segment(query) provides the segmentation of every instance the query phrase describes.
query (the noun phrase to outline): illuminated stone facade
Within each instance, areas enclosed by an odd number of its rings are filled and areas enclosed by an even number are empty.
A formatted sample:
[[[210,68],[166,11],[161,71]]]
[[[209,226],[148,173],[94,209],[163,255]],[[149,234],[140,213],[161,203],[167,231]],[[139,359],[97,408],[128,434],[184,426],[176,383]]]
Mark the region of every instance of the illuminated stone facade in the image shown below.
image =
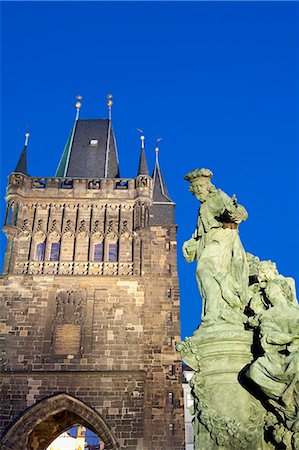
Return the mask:
[[[26,147],[15,171],[9,177],[6,200],[8,205],[4,228],[8,241],[3,274],[0,281],[2,319],[0,325],[3,347],[1,380],[3,392],[1,428],[4,433],[2,449],[43,449],[68,426],[78,423],[97,433],[109,449],[116,448],[146,450],[172,449],[182,450],[184,446],[184,423],[181,362],[175,351],[180,332],[179,296],[176,254],[176,226],[173,219],[174,204],[169,198],[157,159],[153,177],[148,175],[143,148],[137,178],[89,177],[84,171],[73,177],[70,166],[75,145],[85,147],[76,138],[77,121],[64,153],[67,157],[60,164],[60,172],[53,178],[33,178],[26,173]],[[115,163],[115,150],[105,141],[105,156]],[[95,145],[90,136],[86,130],[86,145]]]

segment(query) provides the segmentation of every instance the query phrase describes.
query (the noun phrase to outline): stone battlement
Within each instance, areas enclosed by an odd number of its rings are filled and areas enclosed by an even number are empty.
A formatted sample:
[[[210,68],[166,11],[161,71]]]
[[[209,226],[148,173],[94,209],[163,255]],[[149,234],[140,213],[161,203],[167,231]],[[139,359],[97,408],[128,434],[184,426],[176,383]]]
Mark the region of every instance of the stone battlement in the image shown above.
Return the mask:
[[[100,200],[102,198],[111,198],[116,197],[120,200],[134,199],[140,196],[152,197],[152,180],[150,176],[141,175],[134,178],[117,178],[111,179],[107,178],[99,179],[77,178],[56,178],[51,177],[47,178],[37,177],[33,177],[17,173],[10,174],[7,189],[7,200],[16,195],[24,196],[26,191],[26,197],[41,198],[45,198],[54,196],[56,200],[60,198],[87,198]]]

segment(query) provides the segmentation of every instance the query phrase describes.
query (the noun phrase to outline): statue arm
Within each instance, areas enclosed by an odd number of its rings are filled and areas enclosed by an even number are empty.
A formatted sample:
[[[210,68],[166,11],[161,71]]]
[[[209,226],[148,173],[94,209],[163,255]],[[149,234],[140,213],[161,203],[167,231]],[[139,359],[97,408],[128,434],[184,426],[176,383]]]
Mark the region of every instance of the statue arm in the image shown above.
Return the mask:
[[[224,192],[220,190],[216,191],[210,204],[213,212],[214,217],[218,220],[222,222],[233,222],[238,224],[241,222],[246,220],[248,216],[246,209],[241,205],[237,203],[236,197],[234,194],[231,198]]]
[[[241,205],[237,203],[237,199],[235,195],[233,195],[226,207],[227,214],[231,221],[238,224],[239,223],[246,220],[248,216],[248,214],[245,208]]]

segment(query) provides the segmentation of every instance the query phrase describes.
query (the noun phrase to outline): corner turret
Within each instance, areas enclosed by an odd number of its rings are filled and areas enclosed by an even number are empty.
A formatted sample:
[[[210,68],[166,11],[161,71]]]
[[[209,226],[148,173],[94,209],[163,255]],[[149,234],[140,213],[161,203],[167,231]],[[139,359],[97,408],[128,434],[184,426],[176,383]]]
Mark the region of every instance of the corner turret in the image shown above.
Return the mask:
[[[155,165],[152,177],[153,179],[153,204],[151,208],[150,219],[150,225],[167,225],[174,224],[174,211],[175,203],[170,199],[166,185],[164,181],[160,167],[158,155],[159,149],[157,146],[155,150],[156,154],[156,158]]]
[[[145,149],[144,142],[145,138],[143,134],[140,136],[141,142],[141,149],[140,156],[139,160],[138,171],[137,175],[146,175],[148,176],[149,174],[147,162],[145,154]]]
[[[26,133],[25,138],[24,148],[23,149],[18,162],[14,171],[14,173],[21,173],[25,175],[27,174],[27,149],[29,137],[30,136],[29,133]]]

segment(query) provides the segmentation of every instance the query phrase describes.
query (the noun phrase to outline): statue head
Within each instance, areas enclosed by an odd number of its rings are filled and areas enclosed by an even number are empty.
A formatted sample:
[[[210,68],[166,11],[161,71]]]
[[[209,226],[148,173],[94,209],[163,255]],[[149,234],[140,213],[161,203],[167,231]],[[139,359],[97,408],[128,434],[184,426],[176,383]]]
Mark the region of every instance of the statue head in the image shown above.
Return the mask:
[[[212,179],[213,173],[208,169],[202,168],[200,169],[196,169],[192,171],[185,175],[184,179],[190,182],[190,186],[189,189],[192,194],[202,203],[206,200],[210,192],[215,191],[215,188],[211,182],[211,177]]]

